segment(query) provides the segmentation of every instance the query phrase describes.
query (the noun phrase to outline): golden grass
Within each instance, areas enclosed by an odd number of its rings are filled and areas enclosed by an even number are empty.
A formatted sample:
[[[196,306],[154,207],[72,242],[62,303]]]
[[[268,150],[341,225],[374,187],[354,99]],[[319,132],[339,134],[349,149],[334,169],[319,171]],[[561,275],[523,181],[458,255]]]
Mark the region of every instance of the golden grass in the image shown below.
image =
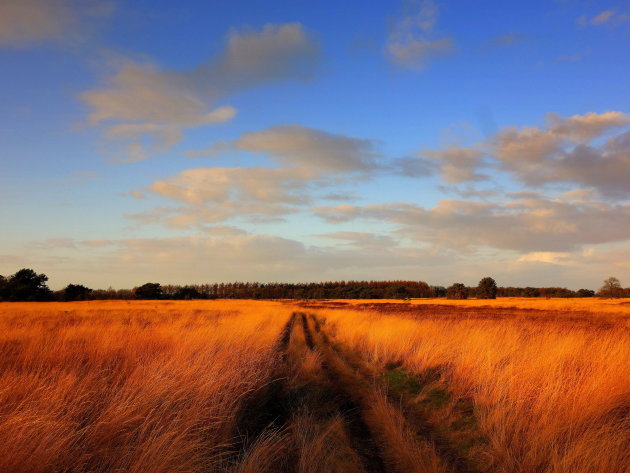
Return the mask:
[[[235,413],[243,396],[264,384],[277,361],[272,346],[289,314],[277,304],[237,302],[231,303],[195,302],[96,302],[92,303],[0,304],[0,465],[0,472],[29,473],[61,471],[86,472],[185,472],[208,471],[219,466],[225,445],[233,441]]]
[[[511,320],[507,317],[488,319],[480,307],[477,319],[469,313],[462,320],[433,318],[423,313],[417,318],[401,309],[400,316],[390,307],[386,313],[344,310],[319,310],[334,326],[336,337],[351,349],[356,350],[373,363],[401,362],[405,368],[418,374],[437,369],[456,397],[472,398],[481,428],[489,440],[488,448],[494,465],[501,471],[512,472],[584,473],[589,472],[627,472],[630,464],[630,338],[624,305],[617,319],[618,323],[599,327],[567,321],[560,317],[556,323],[539,323],[536,318]],[[597,301],[590,306],[581,301],[563,301],[562,306],[576,313],[587,307],[607,305],[609,301]],[[532,305],[559,310],[554,301],[532,301]],[[452,305],[474,307],[489,301],[459,301]],[[521,301],[498,300],[495,304],[525,304]]]
[[[433,305],[484,309],[489,308],[503,308],[530,309],[544,311],[561,311],[568,315],[575,312],[588,312],[594,315],[609,314],[630,316],[630,300],[622,298],[601,298],[597,297],[587,298],[534,298],[502,297],[495,299],[469,299],[465,300],[433,299],[413,299],[403,303],[415,306],[429,306]],[[332,300],[327,302],[355,305],[370,303],[368,304],[402,304],[402,300],[396,299],[362,300],[345,300]]]
[[[445,473],[450,471],[435,451],[434,447],[428,442],[418,438],[408,424],[401,410],[388,401],[384,393],[374,390],[371,394],[370,398],[366,400],[369,407],[366,411],[369,423],[374,426],[374,430],[382,446],[383,455],[386,461],[396,471],[408,473]]]
[[[337,415],[325,420],[315,418],[307,413],[298,416],[291,422],[292,432],[292,443],[297,450],[297,470],[301,473],[365,473],[361,466],[360,458],[350,445],[344,419]]]
[[[418,434],[408,407],[415,407],[441,440],[464,444],[473,437],[453,427],[461,418],[462,406],[474,405],[475,425],[485,440],[464,450],[480,471],[510,473],[628,473],[630,463],[630,305],[625,301],[597,299],[552,300],[507,298],[494,301],[415,300],[401,305],[400,301],[336,301],[347,304],[233,301],[120,301],[65,303],[0,303],[0,471],[17,473],[86,472],[299,472],[362,471],[345,417],[322,406],[330,383],[355,395],[356,404],[381,449],[381,458],[396,471],[449,471],[454,465],[430,439]],[[244,408],[278,376],[285,378],[290,397],[299,394],[306,404],[289,406],[286,424],[270,426],[246,443],[239,437]],[[294,327],[284,362],[276,345],[283,327],[293,310],[313,312],[327,321],[322,327],[341,351],[337,353],[313,330],[316,348],[308,349],[303,331]],[[382,390],[389,363],[425,382],[422,390],[397,404],[393,395]],[[434,403],[430,391],[449,393]],[[323,366],[324,361],[336,374],[333,380]]]

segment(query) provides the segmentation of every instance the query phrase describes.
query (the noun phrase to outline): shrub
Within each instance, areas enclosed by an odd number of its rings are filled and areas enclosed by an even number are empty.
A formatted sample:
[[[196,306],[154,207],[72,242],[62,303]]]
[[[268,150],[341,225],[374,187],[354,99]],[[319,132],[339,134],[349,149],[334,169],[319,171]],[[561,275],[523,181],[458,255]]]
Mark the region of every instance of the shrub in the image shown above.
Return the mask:
[[[455,283],[449,287],[446,291],[446,295],[447,299],[468,299],[468,288],[464,284],[460,283]]]
[[[70,284],[63,290],[62,299],[65,301],[80,301],[89,299],[90,294],[92,293],[92,289],[82,285],[78,284]]]
[[[490,277],[485,277],[479,281],[476,291],[476,297],[479,299],[496,299],[497,293],[497,287],[496,283],[494,279]]]
[[[136,299],[152,300],[153,299],[161,299],[162,295],[162,289],[160,283],[146,283],[141,286],[133,289],[133,294]]]
[[[583,298],[584,297],[591,297],[595,296],[595,291],[588,289],[580,289],[576,292],[576,296],[579,297]]]

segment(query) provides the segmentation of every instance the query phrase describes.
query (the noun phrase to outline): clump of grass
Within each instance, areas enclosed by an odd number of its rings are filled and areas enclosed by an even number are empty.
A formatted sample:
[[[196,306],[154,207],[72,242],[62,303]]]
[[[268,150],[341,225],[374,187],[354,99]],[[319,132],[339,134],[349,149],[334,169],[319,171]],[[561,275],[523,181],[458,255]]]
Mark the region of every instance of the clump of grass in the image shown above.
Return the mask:
[[[421,392],[423,385],[419,377],[415,374],[393,363],[388,363],[385,367],[386,370],[384,374],[385,380],[389,389],[394,393],[400,395],[417,395]]]
[[[16,473],[47,473],[53,471],[94,472],[118,471],[135,472],[193,473],[218,469],[238,434],[234,421],[240,405],[248,394],[264,385],[277,364],[274,343],[289,313],[278,304],[238,302],[192,302],[170,303],[116,301],[60,304],[0,304],[0,471]]]
[[[429,308],[418,317],[405,306],[398,315],[391,304],[385,312],[322,309],[321,313],[335,329],[336,336],[343,345],[359,353],[371,363],[382,366],[394,359],[399,363],[396,367],[389,366],[385,378],[393,391],[417,391],[418,386],[410,374],[416,375],[422,387],[416,401],[437,426],[444,426],[442,433],[451,434],[453,444],[480,465],[509,473],[577,473],[596,472],[625,473],[630,462],[630,423],[626,414],[630,390],[630,343],[628,307],[609,301],[499,300],[493,301],[415,301],[410,306],[428,304],[451,304],[468,308],[465,317],[458,318],[455,310],[452,317],[431,317]],[[425,382],[425,373],[438,369],[442,378],[437,382]],[[504,307],[499,315],[493,315],[492,307]],[[515,307],[515,318],[509,318],[509,307]],[[517,310],[530,309],[526,314]]]

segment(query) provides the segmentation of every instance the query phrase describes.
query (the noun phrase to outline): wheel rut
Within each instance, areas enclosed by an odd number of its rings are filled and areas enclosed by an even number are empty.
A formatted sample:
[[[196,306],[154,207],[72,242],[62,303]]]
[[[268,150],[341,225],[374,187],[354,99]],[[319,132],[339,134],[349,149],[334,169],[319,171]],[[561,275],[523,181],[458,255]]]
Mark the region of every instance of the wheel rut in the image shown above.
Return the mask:
[[[417,436],[430,444],[449,472],[456,473],[478,473],[490,471],[487,469],[481,469],[471,463],[455,448],[451,445],[440,431],[421,413],[414,409],[409,400],[394,395],[385,388],[386,395],[390,403],[397,406],[401,411],[405,420]],[[375,382],[374,372],[369,372],[358,356],[349,358],[346,353],[330,340],[320,321],[313,313],[309,317],[316,333],[328,350],[333,352],[341,359],[355,372],[357,377],[362,377],[365,382]]]
[[[317,350],[323,355],[322,368],[328,380],[334,391],[334,396],[339,404],[338,408],[346,422],[347,429],[353,446],[361,458],[365,471],[371,473],[387,473],[388,471],[382,458],[378,447],[371,430],[362,418],[362,408],[355,398],[346,388],[346,383],[341,379],[341,375],[331,362],[327,348],[316,344],[305,313],[300,313],[306,344],[311,351]],[[320,333],[320,328],[317,324],[316,332]]]
[[[291,416],[290,407],[287,397],[287,349],[290,343],[292,334],[296,319],[296,315],[292,314],[284,326],[274,346],[274,353],[279,362],[267,383],[259,389],[252,392],[242,400],[241,405],[236,415],[232,437],[236,439],[233,443],[225,463],[229,465],[236,465],[242,455],[254,446],[259,439],[263,438],[267,432],[284,430]]]
[[[234,472],[249,471],[239,468],[239,461],[247,458],[247,453],[271,432],[282,433],[284,447],[276,453],[268,468],[256,468],[260,472],[295,473],[305,471],[323,473],[480,473],[473,468],[444,441],[428,421],[402,401],[387,396],[380,380],[354,351],[349,351],[335,342],[324,323],[314,315],[295,311],[290,317],[280,332],[274,348],[278,361],[276,369],[264,387],[253,392],[243,401],[235,422],[235,438],[228,470]],[[309,446],[327,444],[326,448],[315,455]],[[317,459],[319,467],[313,468],[311,462],[314,455],[325,457]],[[331,426],[338,426],[333,436],[325,437]],[[304,435],[311,436],[305,444]],[[311,465],[305,470],[303,464]]]

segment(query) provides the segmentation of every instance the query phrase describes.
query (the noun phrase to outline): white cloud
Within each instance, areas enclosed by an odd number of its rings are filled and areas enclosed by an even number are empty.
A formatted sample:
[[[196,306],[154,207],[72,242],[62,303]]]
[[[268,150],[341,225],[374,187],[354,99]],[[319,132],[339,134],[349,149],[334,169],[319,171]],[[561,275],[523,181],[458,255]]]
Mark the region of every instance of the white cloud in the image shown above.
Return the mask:
[[[88,120],[91,125],[104,124],[109,127],[105,134],[106,138],[119,138],[123,136],[134,141],[136,147],[130,157],[122,160],[132,160],[143,159],[150,154],[163,151],[182,140],[182,128],[227,122],[236,115],[236,108],[226,105],[215,107],[217,101],[240,91],[267,83],[285,80],[306,80],[312,77],[318,65],[320,53],[319,46],[303,29],[297,22],[281,25],[267,25],[260,31],[230,32],[225,50],[216,58],[207,61],[188,71],[163,70],[154,64],[123,61],[114,75],[107,78],[102,86],[83,92],[80,97],[91,109]],[[145,135],[160,145],[147,148],[139,144],[136,140]]]
[[[168,179],[157,181],[143,191],[166,198],[184,205],[176,208],[156,208],[127,216],[141,224],[161,223],[171,228],[185,228],[237,218],[260,221],[273,221],[300,210],[311,201],[310,187],[316,182],[317,174],[306,168],[223,168],[211,167],[186,170]]]
[[[0,45],[22,45],[50,39],[57,40],[63,36],[64,29],[76,20],[70,8],[67,1],[43,0],[5,0],[0,5]]]
[[[234,280],[259,281],[311,281],[315,280],[413,278],[434,276],[433,268],[443,269],[454,260],[446,254],[414,248],[398,247],[394,245],[370,245],[370,256],[366,257],[366,248],[356,245],[340,246],[308,246],[298,241],[273,235],[240,233],[227,227],[214,227],[218,230],[201,235],[164,238],[139,238],[112,240],[97,243],[77,242],[75,252],[64,260],[42,268],[53,277],[52,287],[64,287],[59,281],[76,281],[77,275],[81,274],[81,282],[92,287],[132,287],[148,280],[184,284]],[[426,273],[418,274],[418,263],[426,265]]]
[[[451,148],[443,151],[425,150],[418,153],[420,156],[429,158],[435,161],[439,166],[443,180],[450,183],[459,183],[469,181],[478,181],[487,179],[487,176],[475,172],[482,164],[483,151],[472,148]]]
[[[613,26],[630,21],[630,15],[624,13],[620,13],[612,9],[604,10],[590,18],[584,15],[578,18],[578,23],[582,26],[594,26],[611,25]]]
[[[599,25],[608,22],[615,14],[616,13],[612,10],[605,10],[607,11],[603,11],[594,17],[592,18],[591,23],[594,25]]]
[[[439,167],[437,162],[433,160],[415,157],[405,157],[394,160],[393,165],[393,169],[394,173],[402,176],[418,178],[431,176],[436,172]]]
[[[206,149],[191,150],[186,153],[189,157],[213,157],[231,152],[240,151],[266,155],[271,161],[285,166],[306,167],[318,173],[368,173],[386,169],[392,164],[381,162],[383,157],[376,151],[376,144],[374,140],[359,138],[307,127],[296,124],[274,126],[263,130],[243,133],[237,140],[216,142]]]
[[[113,2],[101,2],[66,0],[1,0],[0,5],[0,47],[23,47],[45,42],[68,40],[81,33],[86,26],[87,20],[96,18],[109,16],[113,10]]]
[[[601,113],[587,113],[583,115],[575,115],[568,117],[564,117],[549,112],[546,117],[549,124],[549,133],[575,142],[587,142],[599,136],[608,130],[624,126],[630,124],[630,115],[620,112],[612,111]]]
[[[546,117],[546,125],[542,127],[521,127],[511,126],[503,128],[485,142],[469,148],[455,147],[439,151],[423,151],[418,154],[422,157],[417,163],[427,169],[438,167],[445,182],[458,183],[483,180],[488,178],[478,170],[493,168],[507,172],[528,186],[541,187],[551,184],[594,188],[603,196],[613,199],[624,199],[630,197],[630,131],[624,131],[630,124],[630,115],[617,111],[609,111],[602,113],[589,113],[564,117],[550,112]]]
[[[539,262],[551,264],[570,264],[570,253],[562,252],[531,252],[524,255],[518,258],[517,262]]]
[[[502,130],[490,140],[493,155],[503,168],[528,185],[539,186],[550,183],[565,183],[596,188],[603,195],[614,198],[630,195],[630,140],[628,132],[619,134],[610,138],[602,144],[592,144],[592,140],[600,137],[607,131],[630,124],[630,116],[619,112],[608,112],[600,114],[591,113],[564,118],[551,114],[547,115],[549,126],[545,129],[530,127],[519,130],[513,127]]]
[[[341,231],[337,232],[315,235],[318,237],[345,242],[350,246],[366,250],[371,250],[388,248],[398,246],[398,243],[392,236],[366,232]]]
[[[456,280],[475,285],[483,275],[492,275],[500,285],[537,286],[566,285],[575,289],[582,287],[597,289],[605,278],[613,274],[627,284],[630,279],[630,250],[626,247],[617,249],[604,246],[593,246],[573,252],[533,252],[518,254],[508,251],[490,251],[471,253],[433,248],[407,247],[378,234],[341,232],[331,237],[346,241],[349,245],[308,246],[296,240],[272,235],[248,234],[216,226],[216,231],[186,237],[77,241],[74,248],[57,248],[36,245],[28,257],[15,253],[10,256],[0,254],[0,262],[18,269],[36,261],[38,270],[49,275],[51,287],[60,288],[71,282],[80,282],[91,287],[130,287],[149,281],[180,284],[217,282],[234,280],[261,281],[379,280],[403,279],[424,280],[432,284],[448,285]],[[378,245],[382,236],[384,244]]]
[[[286,165],[307,167],[324,172],[344,172],[369,171],[379,167],[375,159],[379,156],[374,150],[374,144],[371,140],[363,139],[336,134],[297,125],[286,125],[273,127],[263,131],[244,133],[234,144],[235,148],[255,153],[265,153],[274,161]]]
[[[452,52],[455,48],[453,40],[447,37],[437,38],[433,31],[438,17],[438,8],[432,0],[424,0],[420,3],[414,1],[413,6],[418,10],[406,15],[396,22],[387,40],[386,48],[389,59],[397,65],[414,69],[422,69],[430,59]]]
[[[520,129],[516,127],[509,127],[502,130],[494,136],[491,140],[494,152],[499,159],[505,162],[515,162],[525,167],[536,164],[550,155],[559,150],[562,143],[562,137],[535,127],[524,127]]]
[[[140,140],[144,138],[144,141],[149,140],[150,144],[148,145],[138,141],[129,143],[124,147],[124,151],[113,158],[112,161],[129,162],[138,161],[144,159],[150,155],[158,154],[164,152],[169,148],[177,144],[183,140],[183,131],[178,127],[174,126],[145,123],[130,123],[112,126],[111,128],[107,129],[104,136],[108,139],[114,141]]]
[[[426,209],[415,204],[397,203],[364,206],[342,205],[329,207],[323,206],[313,209],[319,216],[331,223],[341,223],[359,219],[378,222],[386,222],[397,226],[399,236],[442,247],[463,250],[472,250],[483,247],[524,252],[562,252],[573,251],[585,245],[599,244],[630,240],[630,205],[613,205],[597,201],[571,202],[530,198],[505,202],[477,202],[453,200],[442,200],[434,208]]]
[[[242,201],[298,204],[303,204],[308,200],[301,191],[307,181],[313,178],[313,173],[304,168],[273,169],[269,168],[218,168],[196,168],[183,171],[173,178],[163,181],[157,181],[149,187],[148,191],[189,204],[201,204],[211,202]]]
[[[227,47],[220,57],[201,65],[191,76],[201,89],[205,89],[206,93],[221,95],[267,83],[288,79],[301,80],[310,80],[316,71],[320,57],[320,48],[317,42],[305,32],[300,23],[266,24],[261,31],[250,30],[244,31],[233,29],[229,33]]]
[[[146,199],[146,195],[140,192],[135,190],[131,190],[129,193],[131,196],[137,199]]]
[[[157,223],[161,221],[170,226],[193,226],[205,222],[217,222],[237,217],[264,221],[281,218],[285,215],[301,211],[315,199],[340,200],[352,200],[354,196],[343,190],[343,185],[395,171],[390,161],[380,163],[381,157],[375,150],[375,143],[371,140],[342,135],[296,125],[283,125],[244,134],[236,140],[216,143],[210,148],[210,155],[239,151],[264,155],[272,162],[283,167],[241,167],[237,168],[213,167],[189,169],[167,179],[154,182],[146,191],[185,204],[184,207],[151,210],[130,216],[140,223]],[[196,155],[208,153],[208,149],[188,152]]]

